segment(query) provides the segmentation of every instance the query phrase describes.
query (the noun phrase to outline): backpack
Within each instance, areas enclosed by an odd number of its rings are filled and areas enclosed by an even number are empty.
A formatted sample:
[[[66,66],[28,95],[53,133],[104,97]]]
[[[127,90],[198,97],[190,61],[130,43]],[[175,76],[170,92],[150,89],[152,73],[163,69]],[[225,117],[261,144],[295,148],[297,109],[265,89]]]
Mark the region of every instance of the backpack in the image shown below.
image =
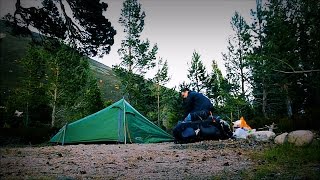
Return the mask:
[[[200,121],[202,120],[190,122],[183,122],[179,121],[177,125],[174,127],[173,131],[173,135],[175,139],[175,143],[185,143],[194,142],[202,140],[211,140],[226,139],[231,138],[233,133],[232,132],[229,124],[225,121],[215,116],[209,116],[206,120]]]

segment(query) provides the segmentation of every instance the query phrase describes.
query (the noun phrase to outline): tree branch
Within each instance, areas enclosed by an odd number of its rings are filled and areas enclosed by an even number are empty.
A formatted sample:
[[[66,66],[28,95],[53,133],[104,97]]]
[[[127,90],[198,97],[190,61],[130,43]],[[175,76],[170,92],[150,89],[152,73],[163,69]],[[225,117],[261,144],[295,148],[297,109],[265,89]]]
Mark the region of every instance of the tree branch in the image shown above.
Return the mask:
[[[316,72],[320,72],[319,68],[318,70],[310,70],[298,71],[294,71],[294,70],[291,72],[284,71],[278,70],[272,70],[274,71],[286,74],[294,74],[307,73]]]

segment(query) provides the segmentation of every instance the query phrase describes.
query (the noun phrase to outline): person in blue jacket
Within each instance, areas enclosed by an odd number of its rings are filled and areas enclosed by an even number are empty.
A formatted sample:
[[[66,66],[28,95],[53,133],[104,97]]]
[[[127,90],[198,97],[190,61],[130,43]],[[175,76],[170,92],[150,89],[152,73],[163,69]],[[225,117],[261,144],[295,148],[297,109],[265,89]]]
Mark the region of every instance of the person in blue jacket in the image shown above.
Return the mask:
[[[184,122],[188,122],[192,121],[203,120],[207,119],[211,114],[213,110],[213,106],[210,100],[205,96],[201,93],[193,91],[191,91],[187,88],[183,88],[181,92],[181,94],[184,100],[183,106],[185,111],[184,120]]]

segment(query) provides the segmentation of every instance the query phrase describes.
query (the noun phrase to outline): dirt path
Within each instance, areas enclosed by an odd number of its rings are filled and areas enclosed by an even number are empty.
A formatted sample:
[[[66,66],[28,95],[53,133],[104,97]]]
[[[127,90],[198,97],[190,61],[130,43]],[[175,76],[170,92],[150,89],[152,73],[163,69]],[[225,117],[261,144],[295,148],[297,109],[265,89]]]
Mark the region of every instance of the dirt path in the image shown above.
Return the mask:
[[[261,147],[254,145],[249,145],[239,141],[225,140],[227,141],[206,141],[182,145],[171,143],[149,144],[107,145],[103,144],[95,145],[78,145],[56,146],[15,148],[1,147],[0,152],[1,156],[0,179],[44,179],[143,179],[211,179],[216,176],[227,176],[236,178],[239,173],[244,169],[249,167],[252,163],[248,157],[247,152]]]

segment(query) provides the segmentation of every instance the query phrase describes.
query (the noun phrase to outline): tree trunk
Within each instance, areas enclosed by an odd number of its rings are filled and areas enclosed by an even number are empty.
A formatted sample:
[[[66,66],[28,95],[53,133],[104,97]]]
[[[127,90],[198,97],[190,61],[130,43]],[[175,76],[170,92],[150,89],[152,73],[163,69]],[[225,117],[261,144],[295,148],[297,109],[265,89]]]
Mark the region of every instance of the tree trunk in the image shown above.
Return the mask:
[[[29,76],[28,86],[29,90],[27,92],[27,97],[28,97],[26,105],[26,115],[25,126],[28,127],[29,119],[29,107],[30,95],[30,91],[31,85],[30,80],[31,78],[29,74]],[[29,72],[30,75],[32,73]]]
[[[263,100],[262,105],[262,111],[264,118],[267,118],[268,117],[266,112],[267,100],[267,93],[264,80],[263,78],[263,85],[262,83],[263,89],[263,95],[262,102]]]
[[[26,115],[26,119],[25,126],[28,127],[29,121],[29,103],[27,100],[27,104]]]
[[[242,35],[238,34],[239,44],[238,44],[240,49],[239,56],[239,64],[241,83],[241,93],[244,98],[245,93],[244,88],[244,86],[245,80],[243,70],[243,56],[242,54],[243,50],[241,40],[241,36]]]
[[[56,119],[56,113],[58,93],[58,83],[59,73],[59,69],[60,68],[56,67],[56,80],[54,86],[53,100],[52,105],[51,123],[51,127],[54,127]]]
[[[288,92],[288,87],[285,83],[284,87],[286,95],[286,99],[287,111],[288,118],[291,118],[293,114],[292,111],[292,102]]]
[[[157,87],[157,101],[158,115],[158,125],[160,128],[160,86],[158,82]]]
[[[52,112],[51,116],[52,120],[51,123],[51,127],[54,127],[55,123],[56,115],[56,107],[57,93],[57,86],[54,90],[54,94],[52,108]]]
[[[244,87],[245,80],[243,72],[243,68],[241,66],[240,70],[241,76],[241,89],[243,97],[245,96],[245,92]]]
[[[132,72],[132,65],[133,67],[132,61],[131,52],[132,50],[130,49],[132,49],[130,45],[128,49],[129,49],[129,54],[130,60],[128,70],[130,72]]]

